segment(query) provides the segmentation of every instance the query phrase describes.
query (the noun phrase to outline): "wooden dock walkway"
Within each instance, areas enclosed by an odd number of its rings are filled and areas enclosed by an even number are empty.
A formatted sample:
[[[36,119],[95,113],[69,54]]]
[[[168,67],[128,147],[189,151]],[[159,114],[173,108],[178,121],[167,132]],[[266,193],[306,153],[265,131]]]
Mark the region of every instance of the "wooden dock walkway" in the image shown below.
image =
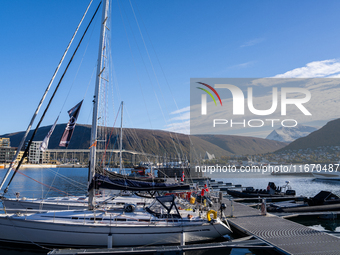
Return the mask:
[[[268,213],[266,216],[262,216],[259,210],[250,207],[233,201],[233,205],[231,208],[231,201],[224,199],[223,202],[227,205],[226,214],[233,214],[233,217],[228,218],[230,225],[240,231],[249,235],[252,235],[275,247],[280,252],[287,254],[301,255],[305,254],[314,255],[340,255],[340,238],[309,228],[299,224]]]

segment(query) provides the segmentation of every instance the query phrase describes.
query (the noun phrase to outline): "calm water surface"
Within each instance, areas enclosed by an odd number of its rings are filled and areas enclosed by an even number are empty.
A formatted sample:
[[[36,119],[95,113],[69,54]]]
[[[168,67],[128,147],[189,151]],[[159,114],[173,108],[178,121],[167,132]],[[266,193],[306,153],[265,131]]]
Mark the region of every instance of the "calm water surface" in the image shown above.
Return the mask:
[[[20,197],[25,197],[44,198],[54,196],[63,196],[67,194],[72,195],[86,195],[88,175],[88,168],[67,168],[35,169],[26,168],[20,171],[15,177],[6,196],[15,197],[16,192],[20,192]],[[241,174],[233,173],[215,173],[208,176],[217,181],[230,182],[234,184],[242,184],[242,186],[252,186],[257,189],[265,189],[269,181],[274,181],[277,186],[283,186],[287,180],[290,181],[290,185],[296,190],[298,196],[313,196],[322,190],[327,190],[339,194],[340,190],[340,182],[332,181],[327,182],[323,181],[316,181],[310,177],[278,176],[273,176],[269,174],[253,173],[245,173]],[[319,222],[313,221],[302,221],[301,223],[319,230],[323,230],[340,231],[340,220],[320,220]],[[1,246],[0,254],[9,254],[14,255],[18,254],[27,255],[38,254],[37,251],[20,250],[8,249]],[[241,255],[246,254],[265,254],[260,251],[253,253],[247,249],[236,249],[229,251],[213,252],[219,254]],[[5,174],[6,170],[0,169],[0,178],[2,179]]]

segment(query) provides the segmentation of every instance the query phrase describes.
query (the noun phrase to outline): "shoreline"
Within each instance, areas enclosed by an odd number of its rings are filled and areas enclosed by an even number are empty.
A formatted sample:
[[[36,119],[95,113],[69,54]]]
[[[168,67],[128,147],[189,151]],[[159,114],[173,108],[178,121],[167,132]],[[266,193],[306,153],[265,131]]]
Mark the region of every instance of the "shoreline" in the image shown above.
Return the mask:
[[[22,168],[57,168],[86,168],[87,166],[80,165],[74,164],[61,165],[51,164],[23,164],[19,167]],[[9,168],[9,164],[1,164],[0,167],[0,169],[7,169]]]

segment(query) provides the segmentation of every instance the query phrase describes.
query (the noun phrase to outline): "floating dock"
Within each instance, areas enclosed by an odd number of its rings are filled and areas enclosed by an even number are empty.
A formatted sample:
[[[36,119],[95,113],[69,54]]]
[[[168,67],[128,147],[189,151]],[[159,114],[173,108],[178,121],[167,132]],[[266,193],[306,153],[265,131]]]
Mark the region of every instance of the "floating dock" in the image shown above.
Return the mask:
[[[297,212],[287,213],[283,212],[273,213],[274,214],[277,216],[279,216],[286,219],[290,218],[303,217],[316,217],[322,219],[329,219],[334,220],[339,218],[340,220],[340,211],[317,211],[313,212]]]
[[[224,199],[223,201],[227,206],[226,213],[232,215],[228,220],[231,226],[239,231],[249,235],[252,235],[265,242],[273,246],[279,252],[283,254],[305,255],[309,254],[316,255],[331,255],[340,254],[340,238],[333,236],[329,234],[312,229],[299,224],[268,213],[266,216],[261,215],[260,211],[258,210],[242,204],[234,202],[231,207],[231,201]]]

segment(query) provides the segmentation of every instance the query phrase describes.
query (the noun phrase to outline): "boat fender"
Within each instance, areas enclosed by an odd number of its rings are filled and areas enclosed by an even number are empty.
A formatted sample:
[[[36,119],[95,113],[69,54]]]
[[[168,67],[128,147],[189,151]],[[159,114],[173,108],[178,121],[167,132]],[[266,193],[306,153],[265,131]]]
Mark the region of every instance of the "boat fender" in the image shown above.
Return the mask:
[[[211,214],[213,214],[213,219],[217,219],[217,212],[213,210],[209,210],[207,213],[207,217],[208,221],[211,221]]]
[[[195,197],[191,196],[190,199],[190,204],[195,204],[196,200]]]

